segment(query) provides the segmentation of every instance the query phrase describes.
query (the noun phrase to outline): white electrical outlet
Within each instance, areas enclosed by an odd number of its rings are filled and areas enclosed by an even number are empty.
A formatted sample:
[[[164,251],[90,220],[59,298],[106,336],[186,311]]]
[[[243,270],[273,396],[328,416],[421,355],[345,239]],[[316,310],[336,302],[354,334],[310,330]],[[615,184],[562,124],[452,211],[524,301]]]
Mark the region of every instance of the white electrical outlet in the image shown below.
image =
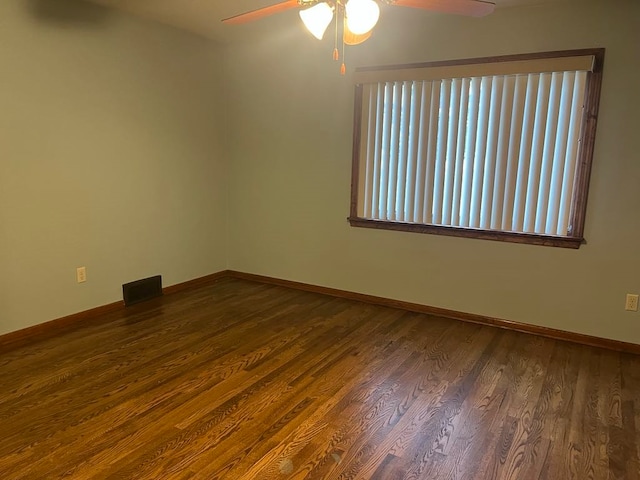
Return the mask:
[[[81,283],[86,282],[87,279],[86,274],[86,269],[83,265],[83,267],[79,267],[76,269],[76,273],[77,283]]]
[[[637,294],[627,294],[626,297],[625,310],[630,311],[638,311],[639,295]]]

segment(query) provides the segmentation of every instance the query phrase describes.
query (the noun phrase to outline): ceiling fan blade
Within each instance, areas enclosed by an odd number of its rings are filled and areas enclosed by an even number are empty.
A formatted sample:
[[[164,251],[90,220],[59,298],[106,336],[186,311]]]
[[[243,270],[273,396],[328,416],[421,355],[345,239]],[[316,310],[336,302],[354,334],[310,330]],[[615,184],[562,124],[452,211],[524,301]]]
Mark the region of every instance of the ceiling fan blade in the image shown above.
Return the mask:
[[[277,4],[262,8],[236,15],[222,20],[223,23],[230,24],[240,24],[249,22],[294,8],[298,8],[300,6],[297,0],[286,0],[288,1],[281,2]]]
[[[495,4],[489,1],[479,0],[394,0],[391,5],[422,9],[446,13],[470,16],[479,17],[487,15],[493,12],[495,8]]]

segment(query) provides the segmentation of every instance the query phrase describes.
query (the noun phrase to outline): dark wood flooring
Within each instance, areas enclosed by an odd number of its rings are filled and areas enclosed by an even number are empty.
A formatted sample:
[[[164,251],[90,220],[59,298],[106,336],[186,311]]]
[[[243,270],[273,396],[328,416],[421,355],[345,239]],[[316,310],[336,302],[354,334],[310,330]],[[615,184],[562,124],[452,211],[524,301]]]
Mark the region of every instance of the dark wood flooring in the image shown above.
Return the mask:
[[[0,479],[112,478],[167,479],[497,479],[639,479],[640,421],[640,357],[519,333],[229,278],[213,285],[170,296],[108,315],[98,322],[31,345],[0,353]]]

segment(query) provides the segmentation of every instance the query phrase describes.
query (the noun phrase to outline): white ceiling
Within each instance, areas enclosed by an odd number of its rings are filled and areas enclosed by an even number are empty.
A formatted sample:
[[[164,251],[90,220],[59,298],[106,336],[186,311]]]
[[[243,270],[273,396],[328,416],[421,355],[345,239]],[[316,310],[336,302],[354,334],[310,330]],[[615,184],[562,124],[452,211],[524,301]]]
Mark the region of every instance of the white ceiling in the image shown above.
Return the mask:
[[[89,0],[93,2],[123,10],[132,14],[173,26],[225,43],[232,42],[252,34],[252,31],[261,30],[261,26],[254,25],[272,22],[272,28],[275,21],[274,17],[243,25],[222,25],[221,20],[241,13],[277,3],[283,0]],[[567,0],[493,0],[499,8],[563,1]],[[281,17],[295,15],[294,10],[277,15]]]

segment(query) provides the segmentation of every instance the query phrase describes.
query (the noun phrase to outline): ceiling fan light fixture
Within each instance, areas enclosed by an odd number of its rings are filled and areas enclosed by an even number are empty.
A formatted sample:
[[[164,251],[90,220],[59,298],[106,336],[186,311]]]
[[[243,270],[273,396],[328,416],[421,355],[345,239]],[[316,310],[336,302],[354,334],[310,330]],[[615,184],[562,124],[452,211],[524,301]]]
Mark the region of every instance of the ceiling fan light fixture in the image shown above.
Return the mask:
[[[347,26],[351,32],[357,35],[362,35],[371,31],[377,23],[380,15],[380,8],[376,1],[372,0],[349,0],[346,4],[345,8],[346,10]]]
[[[318,39],[322,40],[324,34],[333,18],[333,8],[328,3],[325,2],[319,3],[307,9],[299,11],[299,15],[308,31]]]

